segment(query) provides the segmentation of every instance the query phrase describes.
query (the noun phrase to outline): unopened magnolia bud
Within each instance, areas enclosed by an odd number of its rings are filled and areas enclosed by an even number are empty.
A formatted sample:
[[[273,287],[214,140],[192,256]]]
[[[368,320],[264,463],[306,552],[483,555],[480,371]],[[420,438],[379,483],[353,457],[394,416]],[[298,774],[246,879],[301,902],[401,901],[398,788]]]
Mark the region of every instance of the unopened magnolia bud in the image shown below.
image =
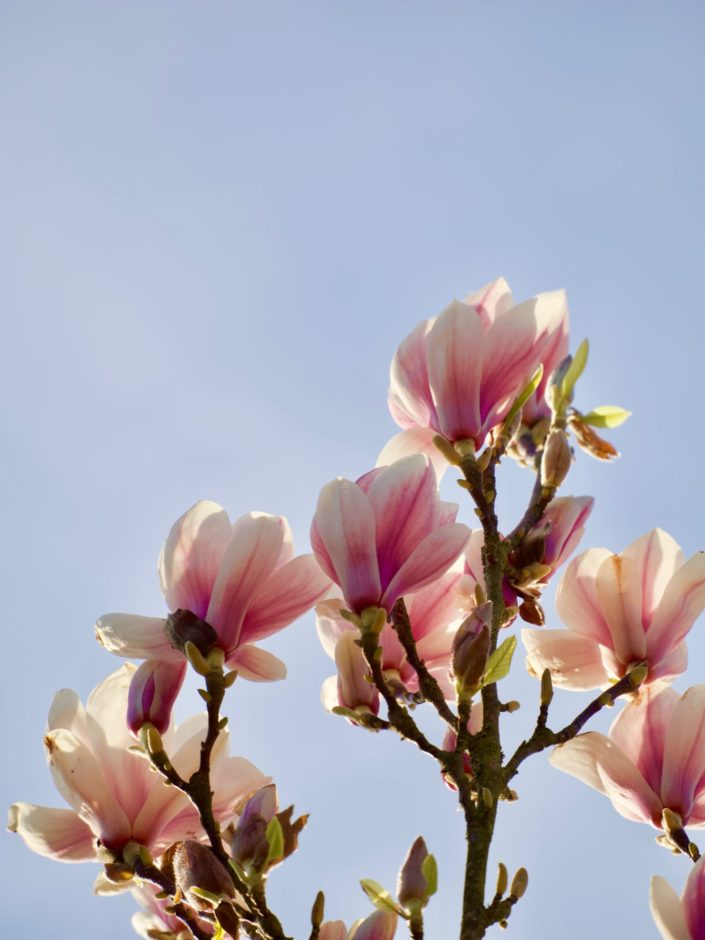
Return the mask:
[[[507,868],[501,861],[498,865],[498,873],[496,887],[496,894],[499,898],[503,897],[507,889],[508,883],[508,875]]]
[[[276,814],[278,806],[276,787],[273,783],[261,788],[252,796],[246,802],[232,838],[231,847],[233,860],[243,867],[251,866],[256,870],[261,870],[265,865],[269,849],[266,834],[267,825]]]
[[[399,873],[397,887],[397,895],[399,902],[405,909],[418,911],[422,909],[436,889],[435,860],[429,853],[423,838],[419,836],[412,845]]]
[[[547,707],[551,703],[553,696],[553,684],[550,670],[547,667],[543,672],[541,678],[540,703],[543,706]]]
[[[520,867],[513,877],[509,892],[510,896],[520,899],[524,894],[528,885],[528,874],[526,868]]]
[[[456,685],[456,689],[459,695],[473,694],[477,689],[486,668],[490,650],[491,639],[489,626],[492,616],[492,602],[486,602],[471,613],[460,625],[453,640],[452,650],[451,669]]]
[[[504,704],[504,711],[511,713],[515,712],[519,710],[521,706],[520,702],[516,700],[510,700]]]
[[[235,893],[232,880],[228,872],[207,846],[195,841],[189,840],[176,845],[173,855],[173,869],[176,886],[185,896],[191,906],[198,910],[212,909],[222,897],[233,898]]]
[[[165,632],[172,646],[180,652],[184,652],[184,648],[187,641],[193,643],[204,657],[208,654],[209,650],[218,642],[218,635],[212,626],[188,610],[179,609],[171,613],[167,619],[165,627]]]
[[[567,434],[563,430],[554,428],[549,434],[543,451],[541,463],[541,482],[543,486],[559,487],[569,472],[572,460],[572,454]]]
[[[325,907],[325,897],[323,892],[319,891],[317,894],[312,907],[311,914],[311,923],[314,928],[319,928],[321,925],[323,920]]]

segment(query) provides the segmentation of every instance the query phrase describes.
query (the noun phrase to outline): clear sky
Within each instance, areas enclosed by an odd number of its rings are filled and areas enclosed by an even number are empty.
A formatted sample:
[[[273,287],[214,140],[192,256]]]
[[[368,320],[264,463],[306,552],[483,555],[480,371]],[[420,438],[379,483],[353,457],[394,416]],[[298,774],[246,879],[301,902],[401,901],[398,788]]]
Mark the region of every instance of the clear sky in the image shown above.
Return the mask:
[[[635,415],[614,437],[624,457],[609,467],[581,455],[566,491],[598,497],[584,544],[620,549],[656,524],[670,531],[689,555],[705,545],[702,418],[702,309],[705,11],[699,2],[511,2],[507,0],[309,0],[226,2],[171,0],[0,2],[0,265],[4,531],[3,711],[7,738],[0,799],[64,805],[50,783],[40,741],[53,691],[72,686],[83,695],[119,664],[92,639],[95,617],[112,609],[159,615],[164,610],[154,566],[171,522],[200,497],[221,501],[234,517],[254,508],[288,515],[301,551],[320,486],[334,476],[362,474],[395,428],[385,407],[388,364],[396,346],[418,321],[503,273],[519,298],[563,286],[568,291],[575,342],[588,335],[593,349],[578,404],[621,404]],[[457,935],[462,852],[461,820],[433,765],[403,743],[364,733],[322,712],[318,690],[332,665],[319,647],[310,615],[268,645],[289,664],[290,678],[276,687],[236,686],[230,707],[233,748],[276,777],[283,799],[313,814],[298,856],[271,877],[271,899],[291,933],[302,939],[314,894],[326,890],[329,916],[350,920],[370,910],[356,882],[370,876],[390,886],[411,840],[422,832],[439,860],[440,892],[428,911],[428,940]],[[504,808],[493,859],[529,868],[530,888],[512,916],[511,935],[522,939],[657,936],[646,906],[650,874],[666,874],[680,892],[688,865],[654,845],[655,832],[621,819],[605,799],[536,758],[517,779],[520,802]],[[131,901],[91,897],[94,867],[59,865],[33,855],[10,835],[0,838],[2,936],[128,938]],[[537,691],[518,657],[511,680],[525,707],[504,723],[513,741],[531,728]],[[511,467],[504,472],[503,519],[509,529],[529,496],[530,476]],[[690,636],[691,667],[676,688],[705,680],[705,621]],[[555,714],[570,719],[588,699],[563,692]],[[184,716],[200,706],[192,687],[178,708]]]

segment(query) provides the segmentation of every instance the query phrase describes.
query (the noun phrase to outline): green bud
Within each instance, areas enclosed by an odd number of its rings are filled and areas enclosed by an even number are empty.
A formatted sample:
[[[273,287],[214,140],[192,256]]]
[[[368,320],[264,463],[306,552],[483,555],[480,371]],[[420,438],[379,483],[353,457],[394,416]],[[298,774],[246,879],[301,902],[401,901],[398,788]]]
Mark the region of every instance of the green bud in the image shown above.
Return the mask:
[[[496,887],[496,894],[499,898],[503,897],[507,889],[508,883],[508,875],[507,868],[501,861],[498,865],[498,873]]]
[[[553,684],[550,670],[547,667],[543,672],[541,678],[540,705],[547,707],[551,703],[553,696]]]

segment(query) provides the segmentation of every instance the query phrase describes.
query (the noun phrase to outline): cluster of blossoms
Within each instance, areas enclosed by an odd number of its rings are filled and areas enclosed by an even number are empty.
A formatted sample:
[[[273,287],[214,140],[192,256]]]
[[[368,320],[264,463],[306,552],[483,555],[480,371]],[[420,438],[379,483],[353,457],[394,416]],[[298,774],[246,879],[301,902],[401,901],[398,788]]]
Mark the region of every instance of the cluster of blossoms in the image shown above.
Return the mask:
[[[554,745],[550,763],[605,793],[621,815],[656,826],[665,845],[698,858],[684,827],[705,825],[705,685],[679,696],[667,684],[687,668],[685,636],[705,606],[705,552],[686,560],[676,542],[658,529],[636,540],[621,555],[590,548],[568,563],[557,589],[556,608],[567,630],[547,630],[540,595],[579,544],[594,505],[591,496],[557,496],[574,458],[570,440],[600,459],[617,454],[592,428],[617,426],[628,413],[606,406],[583,415],[571,403],[588,347],[568,355],[568,311],[563,292],[551,292],[517,304],[501,278],[421,324],[402,342],[392,362],[388,407],[402,431],[384,447],[374,468],[355,481],[339,478],[322,487],[311,528],[312,554],[296,556],[284,518],[252,512],[232,522],[218,504],[200,501],[173,525],[159,557],[159,577],[168,612],[163,618],[111,613],[97,620],[96,635],[106,650],[132,660],[99,684],[84,707],[73,691],[58,692],[50,712],[45,748],[54,779],[70,810],[14,803],[9,824],[33,850],[61,861],[99,861],[98,893],[131,890],[141,910],[132,921],[138,934],[154,938],[246,936],[285,940],[283,928],[267,903],[268,874],[294,853],[307,818],[280,807],[275,785],[245,758],[228,756],[228,736],[220,705],[237,678],[266,682],[285,678],[285,664],[258,645],[315,606],[318,635],[338,670],[323,686],[324,707],[363,729],[394,731],[434,757],[463,811],[469,848],[460,940],[482,937],[493,924],[504,925],[527,886],[527,873],[520,867],[511,881],[502,863],[493,900],[485,902],[484,874],[498,800],[516,798],[508,785],[525,759]],[[436,861],[419,837],[401,869],[395,897],[374,881],[361,882],[376,911],[353,925],[325,920],[322,893],[313,904],[311,940],[390,940],[404,921],[414,940],[423,938],[423,911],[437,888]],[[535,730],[506,762],[500,744],[500,718],[519,704],[499,701],[497,685],[510,671],[518,617],[532,626],[522,631],[529,671],[541,679],[541,709]],[[662,879],[654,879],[651,905],[662,936],[684,940],[705,936],[703,867],[696,863],[681,901]],[[523,519],[504,535],[495,514],[496,468],[505,454],[537,472],[534,492]],[[569,726],[555,733],[546,725],[553,687],[603,691]],[[206,712],[174,728],[171,712],[189,666],[202,678]],[[457,521],[459,506],[439,498],[439,479],[449,465],[458,470],[481,526],[473,529]],[[606,736],[581,730],[591,715],[622,697],[630,699]],[[445,724],[440,744],[426,737],[411,712],[427,702]]]

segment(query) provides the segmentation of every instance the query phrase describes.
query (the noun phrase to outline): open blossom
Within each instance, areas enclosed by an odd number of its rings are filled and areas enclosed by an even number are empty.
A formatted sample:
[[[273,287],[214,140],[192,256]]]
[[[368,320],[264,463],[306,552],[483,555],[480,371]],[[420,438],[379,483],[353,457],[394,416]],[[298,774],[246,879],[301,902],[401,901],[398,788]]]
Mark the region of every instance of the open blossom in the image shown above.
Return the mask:
[[[19,834],[34,852],[62,861],[105,861],[104,852],[107,848],[118,860],[125,845],[132,840],[147,847],[155,858],[176,841],[203,836],[198,813],[186,794],[174,787],[166,787],[145,757],[128,749],[136,744],[124,722],[128,688],[135,668],[128,663],[104,680],[89,695],[85,708],[74,691],[65,689],[56,694],[48,717],[48,729],[43,742],[55,785],[72,809],[51,808],[19,802],[11,806],[8,827]],[[253,764],[241,757],[228,757],[228,734],[221,731],[213,750],[211,782],[214,792],[214,813],[219,822],[229,821],[242,798],[270,781]],[[199,767],[200,747],[208,725],[204,713],[164,733],[164,745],[175,768],[186,780]]]
[[[145,660],[135,676],[130,696],[129,724],[135,731],[148,720],[161,731],[168,724],[171,709],[187,669],[182,643],[189,639],[199,645],[218,647],[225,652],[226,665],[247,679],[268,680],[283,678],[286,672],[283,662],[254,644],[289,625],[324,595],[330,584],[311,554],[295,557],[289,528],[285,518],[255,512],[244,515],[231,524],[226,511],[214,502],[200,501],[173,525],[160,555],[159,570],[162,592],[173,615],[169,619],[110,613],[99,619],[95,629],[100,643],[118,655]]]
[[[398,598],[418,590],[441,576],[460,555],[469,534],[468,527],[455,523],[458,505],[442,502],[439,497],[434,471],[427,458],[420,454],[400,459],[387,467],[375,469],[356,482],[339,478],[327,484],[321,491],[311,530],[311,541],[315,556],[325,572],[341,588],[347,607],[358,614],[368,607],[377,606],[389,611]]]
[[[629,704],[614,721],[607,736],[594,732],[582,734],[555,749],[550,756],[551,765],[574,776],[608,796],[616,810],[626,818],[662,828],[662,810],[669,809],[683,820],[683,826],[699,827],[705,825],[705,684],[691,687],[682,697],[670,688],[650,688],[644,691],[642,701]]]
[[[440,315],[420,323],[399,347],[391,364],[389,406],[394,419],[403,429],[424,428],[429,438],[436,432],[451,441],[472,439],[479,450],[487,434],[506,417],[513,402],[541,363],[549,357],[552,365],[561,348],[567,327],[567,309],[564,292],[544,293],[515,306],[507,281],[500,278],[461,301],[454,300]]]
[[[664,940],[701,940],[705,935],[705,856],[700,858],[690,870],[681,899],[676,893],[669,883],[661,876],[654,876],[651,881],[650,904],[654,920]]]
[[[405,604],[417,650],[429,671],[437,680],[448,698],[454,697],[454,688],[449,676],[453,640],[458,627],[465,614],[463,608],[464,599],[457,590],[463,574],[459,570],[451,570],[419,591],[405,596]],[[359,635],[359,629],[339,615],[344,605],[343,599],[335,598],[320,602],[316,607],[318,635],[325,650],[336,662],[339,675],[326,681],[323,693],[324,705],[329,709],[337,705],[353,708],[364,705],[374,712],[378,712],[378,693],[366,678],[369,668],[359,647],[353,642]],[[418,675],[409,662],[393,627],[387,622],[379,635],[379,644],[382,650],[381,667],[394,683],[412,694],[418,691]]]
[[[527,650],[527,667],[534,675],[541,675],[544,669],[550,669],[554,683],[567,688],[581,690],[605,687],[624,676],[633,665],[643,662],[649,667],[646,683],[670,679],[683,672],[687,664],[687,652],[684,638],[705,606],[705,552],[698,552],[687,562],[676,542],[664,531],[657,529],[635,540],[620,556],[600,548],[587,550],[570,563],[559,585],[556,597],[556,609],[568,630],[524,630],[521,634]]]

